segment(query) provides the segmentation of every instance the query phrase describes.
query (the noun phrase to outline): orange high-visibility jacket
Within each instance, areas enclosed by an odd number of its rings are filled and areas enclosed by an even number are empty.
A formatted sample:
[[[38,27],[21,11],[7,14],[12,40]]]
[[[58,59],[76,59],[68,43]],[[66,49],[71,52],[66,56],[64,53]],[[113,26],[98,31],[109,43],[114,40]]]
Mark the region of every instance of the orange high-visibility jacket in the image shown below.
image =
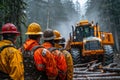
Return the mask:
[[[0,71],[4,72],[5,73],[9,74],[9,76],[10,76],[12,80],[24,80],[24,69],[23,60],[22,53],[20,51],[13,47],[7,47],[3,49],[0,54]],[[5,46],[3,45],[8,45],[12,44],[12,42],[8,40],[3,40],[1,41],[0,42],[0,47]]]
[[[43,46],[47,49],[51,48],[52,47],[54,46],[49,42],[45,42],[41,45]]]
[[[64,55],[58,50],[55,50],[55,52],[52,52],[53,55],[56,61],[57,67],[59,71],[59,76],[60,80],[64,80],[66,76],[67,68],[67,66]],[[53,47],[51,43],[47,42],[46,42],[42,44],[44,47],[48,49]],[[55,53],[57,54],[54,54]]]
[[[56,63],[53,56],[50,52],[51,51],[46,50],[48,49],[42,48],[37,48],[39,49],[35,50],[34,54],[34,58],[35,64],[38,70],[41,71],[45,71],[47,76],[50,77],[56,77],[58,73],[58,70],[56,66]],[[25,50],[32,50],[33,47],[37,45],[39,45],[39,43],[35,40],[30,39],[26,40],[26,41],[23,46],[24,46]],[[44,49],[44,57],[42,53],[43,52]]]

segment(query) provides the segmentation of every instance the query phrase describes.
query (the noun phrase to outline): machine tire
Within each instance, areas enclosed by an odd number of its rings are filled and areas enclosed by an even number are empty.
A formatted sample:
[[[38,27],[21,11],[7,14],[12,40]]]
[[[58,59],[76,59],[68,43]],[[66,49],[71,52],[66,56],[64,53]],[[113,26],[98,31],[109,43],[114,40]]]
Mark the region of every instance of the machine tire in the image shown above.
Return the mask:
[[[80,50],[77,48],[71,48],[71,53],[73,60],[73,64],[75,65],[76,64],[80,64],[81,62]]]
[[[108,45],[105,45],[104,48],[105,52],[104,57],[104,65],[107,65],[113,62],[113,57],[114,57],[113,53],[113,49],[112,46]]]

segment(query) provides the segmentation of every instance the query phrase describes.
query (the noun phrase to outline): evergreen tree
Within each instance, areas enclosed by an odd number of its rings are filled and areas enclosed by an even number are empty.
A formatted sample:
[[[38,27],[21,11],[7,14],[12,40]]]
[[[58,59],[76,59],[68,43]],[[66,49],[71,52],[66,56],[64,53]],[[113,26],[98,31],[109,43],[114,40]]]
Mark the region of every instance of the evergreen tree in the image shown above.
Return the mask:
[[[105,30],[103,31],[108,31],[113,33],[114,39],[117,45],[119,43],[120,45],[120,42],[117,41],[120,41],[119,34],[119,32],[120,28],[118,27],[120,24],[120,13],[119,15],[120,9],[119,10],[120,6],[120,1],[118,0],[98,0],[100,1],[96,0],[88,0],[87,5],[88,3],[86,15],[89,19],[91,19],[99,21],[99,25],[101,26],[102,31]],[[95,14],[93,13],[98,12]]]
[[[3,14],[1,16],[0,23],[2,24],[10,22],[11,23],[15,24],[18,28],[18,30],[22,33],[22,26],[24,25],[25,27],[25,15],[24,11],[26,7],[26,3],[22,0],[1,0],[0,3],[0,14]],[[19,39],[18,40],[19,43],[17,44],[20,44],[19,47],[22,43],[22,34]]]

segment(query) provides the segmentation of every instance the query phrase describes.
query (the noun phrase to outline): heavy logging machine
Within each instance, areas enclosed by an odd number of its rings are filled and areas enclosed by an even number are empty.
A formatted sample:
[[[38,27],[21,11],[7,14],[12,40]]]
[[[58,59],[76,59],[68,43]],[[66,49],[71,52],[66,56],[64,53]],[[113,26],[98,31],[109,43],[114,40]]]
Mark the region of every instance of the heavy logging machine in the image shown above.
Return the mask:
[[[82,20],[74,27],[72,27],[72,33],[70,33],[70,39],[67,45],[66,46],[67,50],[68,48],[71,53],[73,58],[74,65],[75,64],[76,64],[88,62],[94,60],[98,60],[98,61],[103,63],[105,65],[111,63],[113,60],[113,48],[114,42],[112,34],[113,33],[105,32],[100,31],[100,26],[99,28],[98,24],[93,24],[93,22],[89,23],[88,20]]]

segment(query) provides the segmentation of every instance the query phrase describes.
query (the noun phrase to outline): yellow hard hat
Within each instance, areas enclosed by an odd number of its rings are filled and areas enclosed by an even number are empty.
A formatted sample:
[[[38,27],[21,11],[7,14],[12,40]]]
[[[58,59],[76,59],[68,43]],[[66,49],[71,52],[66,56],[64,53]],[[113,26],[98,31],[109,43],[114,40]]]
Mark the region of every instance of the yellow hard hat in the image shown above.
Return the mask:
[[[43,34],[42,29],[41,31],[41,26],[37,23],[34,22],[32,23],[28,26],[27,32],[24,34],[31,35],[36,35]]]
[[[53,30],[55,36],[54,40],[58,40],[62,39],[60,32],[56,30]]]

